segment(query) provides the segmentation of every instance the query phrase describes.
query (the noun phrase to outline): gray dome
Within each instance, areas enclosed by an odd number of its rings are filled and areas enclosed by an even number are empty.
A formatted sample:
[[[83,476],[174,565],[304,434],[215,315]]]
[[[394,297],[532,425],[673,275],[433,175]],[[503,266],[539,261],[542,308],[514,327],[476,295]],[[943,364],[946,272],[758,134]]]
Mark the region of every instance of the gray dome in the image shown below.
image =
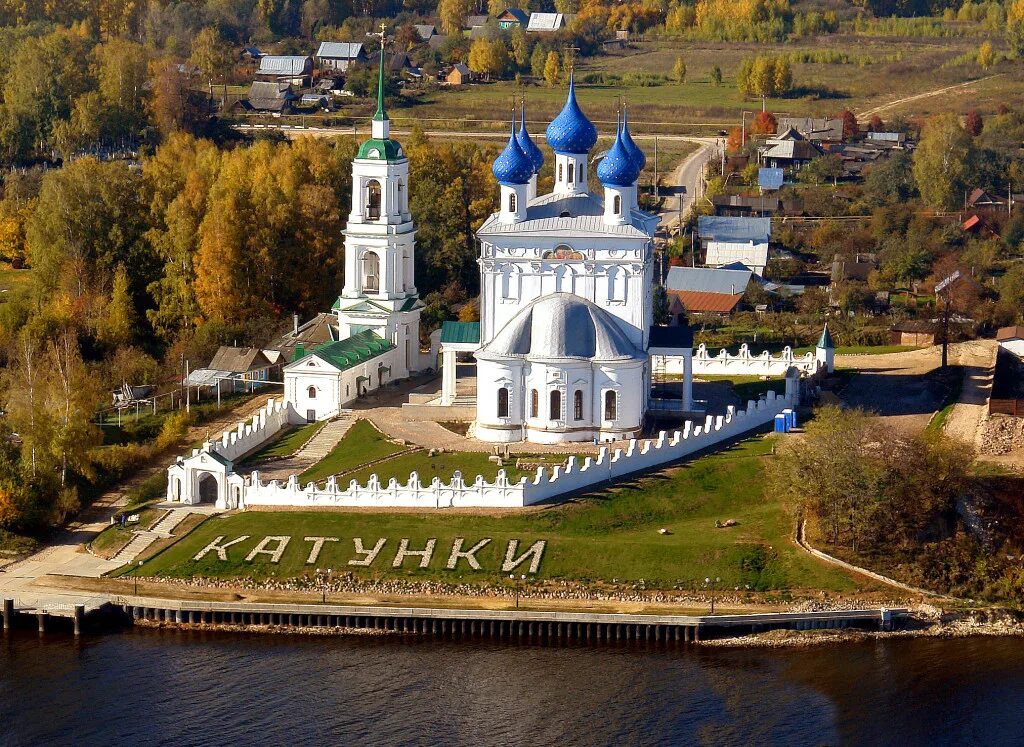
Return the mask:
[[[519,311],[508,323],[477,355],[483,358],[578,359],[613,360],[643,359],[647,356],[635,347],[610,314],[589,301],[577,295],[563,292],[545,296],[535,300]]]

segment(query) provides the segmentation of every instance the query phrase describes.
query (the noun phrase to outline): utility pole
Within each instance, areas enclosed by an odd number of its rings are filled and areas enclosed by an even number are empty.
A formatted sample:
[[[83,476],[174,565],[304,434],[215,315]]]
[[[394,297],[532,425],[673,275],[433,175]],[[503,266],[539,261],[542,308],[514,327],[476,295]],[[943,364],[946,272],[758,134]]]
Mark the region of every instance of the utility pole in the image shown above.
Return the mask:
[[[659,171],[658,166],[658,159],[659,151],[658,136],[655,135],[654,169],[654,196],[655,204],[657,204],[659,196],[659,188],[658,175]]]
[[[960,278],[961,274],[958,269],[935,286],[936,297],[944,291],[943,332],[943,336],[941,354],[941,368],[944,369],[948,366],[948,344],[949,340],[951,288],[954,283]]]

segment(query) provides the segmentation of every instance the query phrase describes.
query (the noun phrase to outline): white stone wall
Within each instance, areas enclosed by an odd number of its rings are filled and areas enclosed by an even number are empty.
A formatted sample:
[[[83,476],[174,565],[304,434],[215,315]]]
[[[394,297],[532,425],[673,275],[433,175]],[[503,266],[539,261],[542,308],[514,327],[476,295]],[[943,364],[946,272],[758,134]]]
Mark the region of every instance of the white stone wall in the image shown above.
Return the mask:
[[[405,484],[394,480],[382,485],[374,474],[365,486],[352,481],[347,485],[339,485],[332,477],[322,486],[312,483],[302,488],[294,475],[285,484],[274,481],[264,485],[255,471],[248,479],[233,475],[229,478],[231,486],[240,485],[242,490],[231,492],[233,504],[228,508],[245,508],[261,506],[323,507],[492,508],[510,508],[527,506],[562,495],[587,489],[607,480],[621,477],[677,460],[770,423],[779,412],[797,405],[798,395],[784,396],[769,392],[766,400],[748,402],[746,411],[736,412],[731,408],[725,416],[709,417],[695,426],[688,422],[685,428],[672,434],[662,432],[657,439],[629,442],[627,449],[602,449],[596,459],[588,457],[580,463],[573,457],[565,468],[557,467],[550,471],[542,466],[533,478],[524,478],[515,483],[508,481],[502,470],[492,484],[479,477],[468,483],[458,473],[449,484],[436,479],[424,486],[414,472]]]
[[[215,452],[229,460],[234,461],[259,447],[272,438],[289,423],[295,424],[304,422],[291,406],[281,398],[268,400],[267,405],[260,409],[250,420],[239,422],[235,428],[223,432],[218,440],[211,442],[211,451]]]
[[[735,356],[723,349],[716,355],[712,356],[706,345],[702,344],[694,350],[692,357],[692,370],[694,375],[749,375],[782,376],[791,367],[809,374],[815,373],[819,365],[814,352],[808,352],[801,356],[794,355],[790,347],[785,347],[778,356],[773,356],[767,351],[756,354],[750,352],[748,345],[743,344]],[[683,375],[685,363],[683,356],[663,356],[663,365],[661,360],[655,361],[655,368],[661,367],[664,373]]]

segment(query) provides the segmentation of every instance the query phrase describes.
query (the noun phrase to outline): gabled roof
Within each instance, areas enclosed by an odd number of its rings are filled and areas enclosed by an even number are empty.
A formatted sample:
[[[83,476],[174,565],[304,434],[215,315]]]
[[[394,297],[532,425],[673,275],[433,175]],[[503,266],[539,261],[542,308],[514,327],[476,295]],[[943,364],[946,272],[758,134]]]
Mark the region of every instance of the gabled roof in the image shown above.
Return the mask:
[[[552,31],[562,28],[565,24],[565,18],[563,14],[559,13],[541,13],[535,12],[530,14],[528,25],[528,31]]]
[[[287,107],[290,101],[296,98],[288,83],[269,81],[254,81],[251,85],[247,100],[251,108],[264,111],[280,111]]]
[[[228,371],[234,373],[244,373],[250,371],[263,369],[269,367],[271,363],[262,352],[260,348],[252,347],[237,347],[221,346],[209,364],[208,368],[223,371]]]
[[[268,55],[260,58],[260,67],[258,73],[262,75],[302,75],[308,72],[312,60],[307,56],[272,56]]]
[[[414,24],[414,29],[419,37],[423,41],[427,41],[436,35],[436,26],[429,24]]]
[[[468,30],[476,27],[485,25],[489,19],[487,15],[471,15],[466,17],[463,28]]]
[[[707,240],[731,243],[748,242],[762,243],[770,241],[771,235],[771,218],[763,218],[717,216],[698,216],[698,233],[702,240]]]
[[[694,291],[669,291],[669,295],[679,301],[687,312],[706,313],[731,313],[742,299],[742,294],[728,294]]]
[[[791,128],[796,130],[809,140],[815,141],[819,140],[838,141],[843,141],[843,120],[839,118],[792,117],[781,117],[778,121],[777,132],[782,133]]]
[[[465,64],[461,63],[456,63],[452,65],[452,68],[449,74],[452,72],[457,72],[463,76],[468,76],[472,74],[472,71]]]
[[[498,20],[514,20],[522,24],[526,24],[529,22],[530,16],[527,12],[515,7],[508,7],[502,14],[498,16]]]
[[[752,276],[751,270],[736,270],[684,267],[671,267],[665,283],[667,289],[674,291],[699,292],[733,295],[743,295]]]
[[[369,299],[346,299],[340,296],[332,307],[332,310],[385,316],[391,313],[388,308]]]
[[[824,154],[821,148],[814,143],[803,139],[769,140],[769,147],[763,153],[763,158],[769,158],[789,160],[808,161],[818,157]]]
[[[363,56],[363,44],[358,42],[335,42],[325,41],[321,43],[316,55],[319,58],[342,59],[352,60]]]
[[[607,225],[604,221],[604,206],[602,200],[591,194],[581,194],[569,195],[552,193],[537,198],[528,205],[525,219],[517,223],[502,224],[499,220],[500,213],[494,213],[486,220],[478,231],[478,235],[485,236],[508,234],[527,234],[561,236],[617,236],[631,238],[651,238],[657,225],[658,217],[638,211],[633,211],[631,222],[623,225]]]
[[[356,334],[344,340],[317,345],[312,351],[296,350],[296,358],[289,367],[311,355],[316,356],[339,370],[345,370],[359,364],[370,360],[394,348],[391,342],[383,339],[373,332],[368,330]]]
[[[479,343],[480,339],[480,322],[473,322],[444,321],[442,325],[440,342],[453,344],[456,343]]]

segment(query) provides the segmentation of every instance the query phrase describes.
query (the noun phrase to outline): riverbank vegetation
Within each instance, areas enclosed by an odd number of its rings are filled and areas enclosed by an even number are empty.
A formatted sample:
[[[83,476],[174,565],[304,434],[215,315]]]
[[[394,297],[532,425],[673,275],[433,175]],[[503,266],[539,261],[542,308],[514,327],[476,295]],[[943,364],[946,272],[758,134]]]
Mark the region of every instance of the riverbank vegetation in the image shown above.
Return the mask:
[[[940,593],[1021,605],[1024,601],[1024,575],[1019,568],[1024,536],[1021,530],[1023,479],[1010,475],[976,474],[971,467],[973,456],[967,448],[944,437],[940,430],[931,429],[909,438],[861,411],[821,408],[801,439],[784,441],[767,471],[769,488],[788,499],[799,520],[808,520],[813,544],[833,555],[907,583]]]

